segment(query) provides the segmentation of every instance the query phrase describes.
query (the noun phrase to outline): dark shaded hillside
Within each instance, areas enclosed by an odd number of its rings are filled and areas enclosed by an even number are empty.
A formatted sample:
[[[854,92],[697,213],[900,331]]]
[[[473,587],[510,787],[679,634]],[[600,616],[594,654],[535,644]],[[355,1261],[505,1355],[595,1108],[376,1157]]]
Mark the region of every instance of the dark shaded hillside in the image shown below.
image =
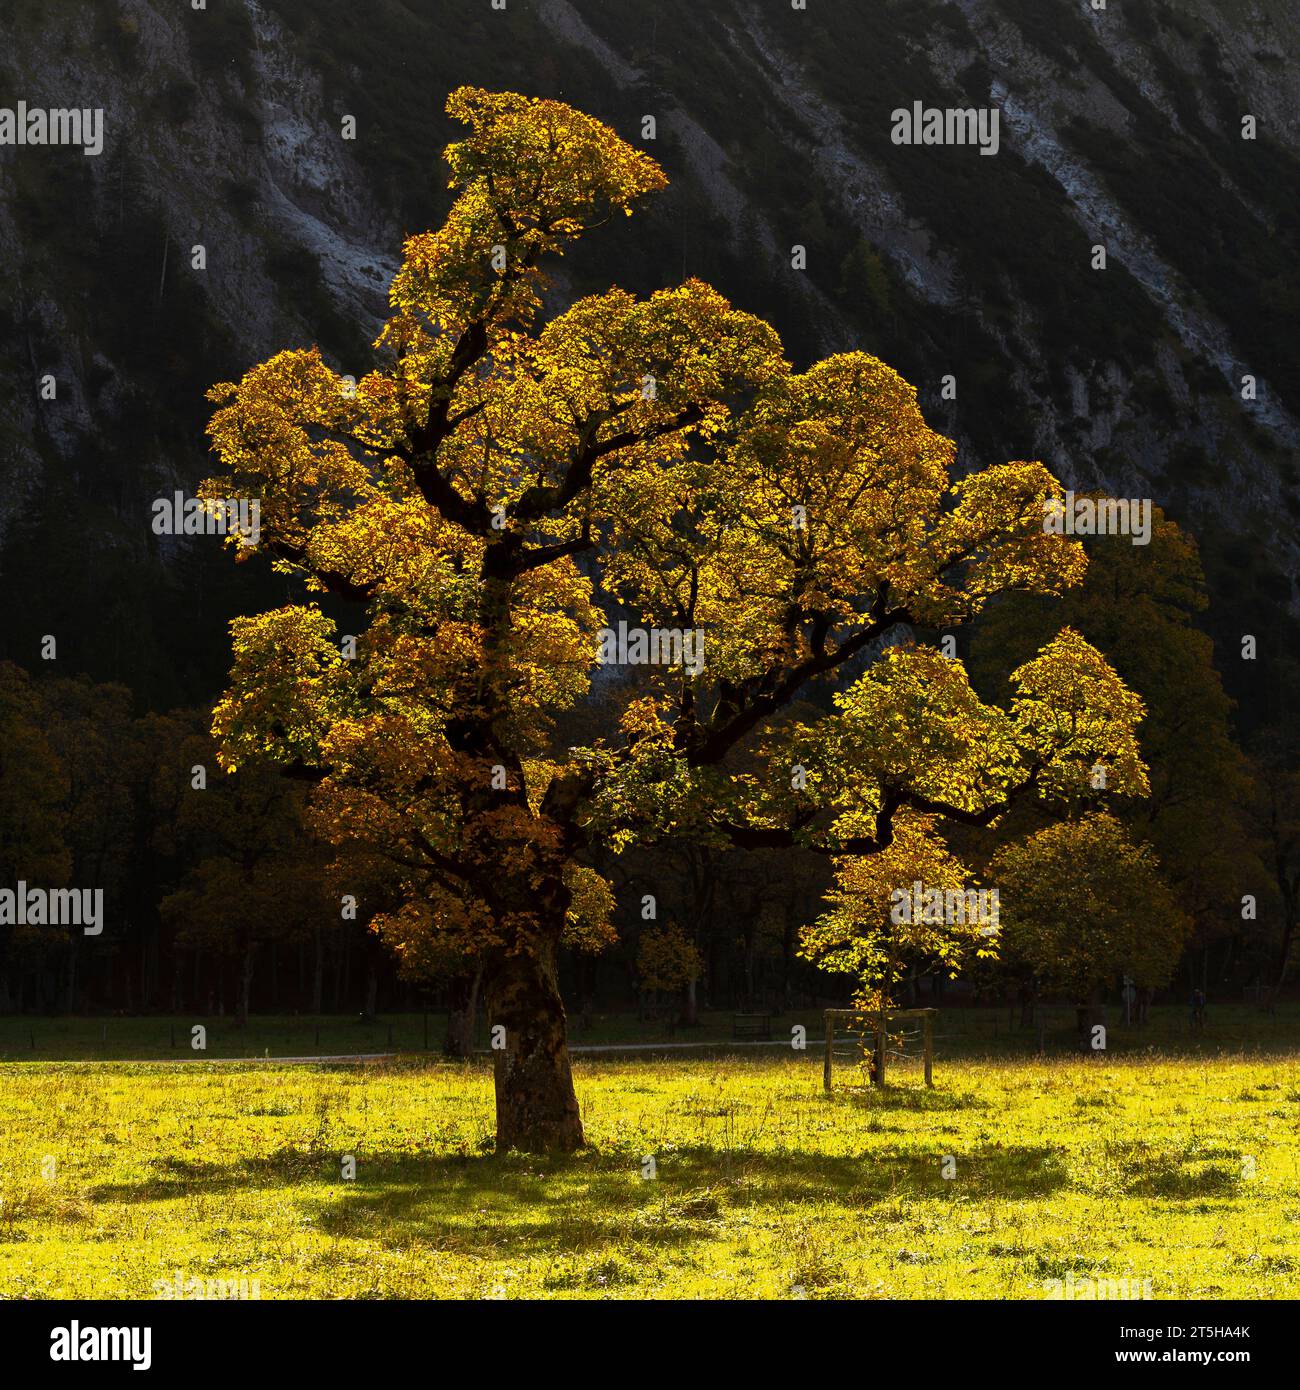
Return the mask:
[[[317,341],[347,370],[360,370],[402,234],[438,221],[445,204],[437,153],[453,132],[441,110],[447,91],[463,82],[564,97],[637,139],[645,114],[657,118],[654,151],[673,181],[645,216],[611,229],[564,263],[566,293],[617,282],[641,291],[698,274],[777,325],[796,360],[853,346],[877,352],[916,383],[934,420],[960,440],[968,460],[1040,456],[1071,484],[1153,498],[1199,534],[1209,572],[1221,666],[1249,721],[1280,714],[1277,653],[1291,645],[1298,532],[1295,461],[1300,378],[1296,349],[1298,12],[1290,1],[1118,5],[1097,13],[1075,0],[815,1],[803,12],[782,3],[511,0],[503,13],[480,1],[208,0],[207,10],[140,0],[58,5],[8,0],[0,67],[5,89],[35,104],[105,106],[106,151],[0,149],[0,508],[1,656],[34,666],[42,633],[58,633],[61,667],[127,683],[152,706],[211,697],[226,667],[225,621],[284,588],[260,563],[233,568],[213,540],[161,541],[149,531],[150,501],[205,474],[204,390],[280,347]],[[913,103],[1000,107],[1000,152],[892,145],[889,112]],[[1260,636],[1261,660],[1245,677],[1236,653],[1242,632]],[[50,371],[59,397],[43,403],[32,383]],[[1258,377],[1259,400],[1241,401],[1240,376]],[[1240,139],[1241,115],[1257,116],[1258,139]],[[1109,269],[1090,269],[1092,245],[1107,246]],[[793,244],[807,247],[807,271],[789,269]],[[939,400],[943,375],[957,376],[957,400]],[[193,244],[207,247],[207,271],[190,269]],[[341,116],[356,117],[357,140],[340,139]]]

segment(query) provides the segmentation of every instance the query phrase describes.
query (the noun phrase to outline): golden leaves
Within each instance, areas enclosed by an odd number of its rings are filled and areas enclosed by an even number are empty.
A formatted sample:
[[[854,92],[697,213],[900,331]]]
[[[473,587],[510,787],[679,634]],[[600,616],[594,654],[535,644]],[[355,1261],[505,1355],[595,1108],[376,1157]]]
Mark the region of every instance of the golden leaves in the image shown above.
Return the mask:
[[[951,597],[974,615],[989,596],[1016,588],[1038,593],[1057,593],[1082,581],[1087,559],[1081,543],[1044,532],[1046,502],[1061,495],[1059,482],[1039,462],[1014,462],[990,467],[957,482],[952,489],[958,505],[938,525],[932,551],[945,558],[954,557],[962,580]]]
[[[1004,847],[994,859],[989,872],[1000,887],[1007,953],[1056,987],[1072,991],[1081,999],[1123,971],[1140,986],[1161,986],[1167,983],[1190,925],[1160,874],[1158,862],[1149,847],[1132,843],[1120,822],[1103,811],[1047,827],[1021,842]]]
[[[1087,788],[1143,797],[1150,790],[1135,728],[1147,712],[1141,698],[1127,687],[1102,654],[1077,632],[1067,626],[1034,658],[1011,674],[1017,693],[1011,705],[1021,736],[1047,766],[1046,788],[1075,794]],[[1096,768],[1104,769],[1105,776],[1098,780]]]
[[[847,766],[866,769],[873,781],[891,782],[970,812],[998,802],[1026,770],[1011,720],[1002,709],[983,703],[972,689],[964,667],[930,647],[891,647],[836,703],[841,712],[837,751]]]
[[[637,198],[666,186],[667,179],[654,160],[621,140],[609,126],[559,101],[530,98],[513,92],[491,92],[467,86],[452,91],[444,107],[448,114],[471,127],[468,138],[448,146],[444,154],[452,174],[451,187],[469,188],[482,181],[505,218],[540,227],[582,225],[582,218],[607,204],[624,209]]]
[[[210,390],[208,398],[220,404],[207,429],[227,475],[204,482],[200,495],[213,498],[250,496],[260,498],[262,539],[302,545],[312,525],[340,517],[354,497],[371,490],[370,474],[349,446],[349,432],[364,423],[362,404],[349,394],[342,378],[325,365],[316,348],[283,352],[248,372],[238,384],[222,383]]]
[[[452,175],[449,187],[461,190],[442,229],[409,238],[390,295],[396,313],[420,315],[437,330],[453,335],[473,320],[484,318],[495,324],[528,324],[539,306],[543,279],[536,263],[543,254],[562,254],[565,244],[619,209],[629,213],[635,200],[666,185],[666,178],[652,159],[620,139],[608,126],[559,102],[462,86],[447,99],[447,112],[471,127],[468,138],[449,145],[444,153]]]
[[[286,352],[213,391],[212,445],[225,471],[203,494],[260,496],[262,544],[309,585],[366,605],[346,661],[333,625],[315,606],[292,606],[235,623],[235,671],[213,722],[229,763],[254,756],[316,768],[327,776],[316,805],[330,832],[390,854],[405,892],[426,900],[391,915],[386,932],[412,958],[429,932],[464,932],[477,950],[528,937],[571,896],[570,929],[597,943],[607,928],[603,879],[571,873],[575,824],[616,848],[659,834],[717,831],[720,811],[769,827],[817,824],[833,844],[875,832],[875,817],[902,792],[966,815],[984,815],[1034,770],[1052,791],[1077,786],[1094,759],[1106,760],[1118,791],[1146,787],[1133,731],[1142,709],[1097,651],[1068,633],[1019,671],[1012,714],[978,700],[961,666],[929,649],[891,649],[838,698],[836,718],[810,705],[806,722],[777,727],[809,670],[831,671],[890,625],[960,622],[1009,587],[1056,593],[1084,573],[1081,548],[1043,530],[1043,504],[1060,486],[1040,463],[1010,462],[950,483],[956,447],[924,422],[913,387],[876,357],[846,352],[794,374],[773,328],[695,278],[642,299],[617,288],[581,299],[537,331],[544,258],[665,183],[661,169],[598,121],[561,103],[463,87],[446,104],[468,133],[446,150],[455,200],[443,227],[407,238],[374,368],[354,386],[312,349]],[[585,748],[552,746],[555,718],[589,696],[597,648],[597,585],[652,626],[705,633],[703,663],[642,672],[608,742],[595,733]],[[840,866],[843,902],[861,905],[909,855],[933,874],[956,872],[920,818],[905,818],[880,866]],[[714,717],[756,731],[759,769],[734,773],[691,761]],[[560,817],[538,778],[572,792]],[[791,782],[791,752],[806,762],[806,780]]]
[[[642,931],[638,947],[637,973],[642,990],[665,992],[680,990],[703,975],[703,959],[697,947],[676,922],[669,922],[661,926],[651,926]]]
[[[801,932],[801,955],[830,971],[856,975],[864,990],[889,989],[905,963],[929,956],[953,968],[972,947],[980,954],[992,954],[992,937],[974,915],[959,921],[932,918],[928,914],[895,911],[900,895],[911,895],[916,882],[928,890],[960,890],[966,888],[970,873],[940,839],[934,817],[905,813],[896,818],[893,841],[882,852],[869,856],[847,856],[835,859],[835,883],[826,896],[827,910]]]
[[[314,763],[319,756],[321,741],[348,705],[348,674],[335,641],[335,624],[315,607],[289,606],[253,617],[232,621],[235,660],[229,690],[213,711],[213,732],[221,748],[222,766],[233,767],[247,759],[289,764],[299,761]]]
[[[593,955],[616,943],[618,934],[611,920],[615,905],[613,889],[607,880],[595,870],[587,866],[571,863],[565,868],[564,881],[570,895],[570,903],[566,913],[563,943],[571,948]]]

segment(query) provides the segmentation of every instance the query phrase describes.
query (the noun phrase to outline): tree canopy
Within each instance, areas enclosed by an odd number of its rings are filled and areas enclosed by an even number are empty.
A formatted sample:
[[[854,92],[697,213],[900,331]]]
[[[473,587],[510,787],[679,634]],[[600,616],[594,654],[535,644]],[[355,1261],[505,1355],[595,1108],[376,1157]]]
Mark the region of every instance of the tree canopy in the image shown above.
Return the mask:
[[[1090,1001],[1107,981],[1124,972],[1140,987],[1161,987],[1169,981],[1190,923],[1159,873],[1151,847],[1132,843],[1118,819],[1102,811],[1071,821],[1049,826],[1022,842],[1004,848],[994,859],[992,871],[1000,885],[1007,954],[1030,968],[1041,981],[1071,993],[1078,1002]]]
[[[213,721],[227,767],[260,760],[314,783],[317,817],[334,838],[372,845],[390,861],[401,890],[402,935],[446,934],[483,964],[487,1011],[506,1039],[496,1058],[498,1144],[568,1149],[582,1142],[553,961],[592,845],[616,849],[673,834],[750,847],[804,846],[843,859],[887,852],[902,824],[924,837],[929,818],[988,826],[1017,798],[1080,788],[1102,762],[1111,790],[1145,793],[1146,775],[1134,732],[1144,706],[1082,635],[1066,629],[1015,672],[1008,709],[979,700],[959,662],[908,641],[913,630],[965,623],[1006,590],[1054,594],[1082,579],[1087,561],[1078,542],[1043,531],[1044,505],[1062,489],[1041,462],[1000,463],[954,480],[955,444],[927,427],[912,387],[877,358],[848,352],[796,371],[772,327],[696,279],[640,299],[615,287],[541,321],[547,261],[666,183],[661,169],[599,122],[558,102],[461,88],[446,107],[469,131],[445,152],[456,197],[442,228],[407,240],[372,369],[354,383],[313,349],[287,351],[212,391],[211,440],[222,469],[202,489],[208,498],[260,497],[260,550],[307,583],[306,599],[234,623],[234,671]],[[580,744],[565,740],[565,718],[592,699],[603,630],[614,618],[657,631],[700,634],[703,661],[646,664]],[[357,605],[344,633],[319,605],[326,592]]]

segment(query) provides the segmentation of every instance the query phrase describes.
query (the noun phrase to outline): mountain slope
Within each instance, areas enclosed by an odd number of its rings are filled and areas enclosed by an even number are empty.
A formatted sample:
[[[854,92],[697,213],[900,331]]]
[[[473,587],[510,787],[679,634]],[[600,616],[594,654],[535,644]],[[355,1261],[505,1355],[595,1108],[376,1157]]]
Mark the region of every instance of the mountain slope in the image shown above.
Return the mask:
[[[0,654],[31,664],[42,633],[59,633],[68,666],[128,682],[152,703],[203,698],[222,676],[227,617],[285,589],[259,566],[234,568],[211,541],[172,541],[149,532],[150,500],[205,473],[203,390],[282,346],[318,341],[347,371],[361,368],[403,233],[436,222],[445,206],[437,153],[454,132],[440,110],[447,91],[465,82],[563,97],[638,139],[647,114],[658,122],[653,150],[673,182],[650,210],[567,260],[557,294],[621,283],[642,291],[697,273],[776,324],[797,360],[858,346],[880,354],[916,383],[932,420],[959,440],[965,462],[1040,456],[1072,485],[1153,498],[1199,533],[1212,579],[1214,631],[1229,653],[1244,631],[1290,640],[1299,536],[1294,449],[1300,429],[1300,367],[1295,352],[1300,14],[1285,0],[1089,8],[1079,0],[996,0],[778,3],[611,0],[510,0],[504,12],[480,0],[347,6],[339,0],[210,0],[205,11],[147,0],[56,7],[11,0],[0,67],[6,90],[32,105],[105,107],[106,151],[0,149],[0,368],[11,388],[0,405],[0,572],[7,598]],[[999,108],[999,152],[892,144],[891,112],[920,103]],[[1229,684],[1254,709],[1270,686],[1227,664]],[[58,380],[57,400],[40,401],[36,382],[47,371]],[[793,245],[806,247],[807,270],[790,269]],[[1257,139],[1241,139],[1241,116],[1257,118]],[[1257,400],[1241,399],[1244,375],[1257,378]],[[1091,269],[1093,246],[1106,247],[1107,269]],[[956,400],[940,398],[944,376],[956,377]],[[343,116],[356,118],[356,140],[341,138]],[[194,245],[205,246],[206,270],[191,268]]]

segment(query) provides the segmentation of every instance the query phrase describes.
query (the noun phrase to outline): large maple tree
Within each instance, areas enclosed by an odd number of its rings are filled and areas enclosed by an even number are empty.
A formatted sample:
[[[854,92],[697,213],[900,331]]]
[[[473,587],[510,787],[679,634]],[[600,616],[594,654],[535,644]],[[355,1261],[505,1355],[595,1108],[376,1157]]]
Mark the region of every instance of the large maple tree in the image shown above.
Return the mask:
[[[1041,463],[1009,462],[951,481],[955,445],[926,426],[912,387],[878,359],[849,352],[794,371],[773,328],[695,278],[641,300],[615,287],[541,322],[545,261],[666,184],[661,168],[597,121],[558,102],[462,87],[446,107],[469,131],[445,151],[456,196],[442,229],[408,238],[371,372],[352,384],[312,349],[287,351],[215,390],[211,438],[222,467],[203,495],[261,498],[260,549],[307,582],[307,600],[235,622],[232,684],[213,719],[227,765],[259,759],[315,781],[316,816],[334,838],[370,845],[389,865],[403,906],[377,919],[385,938],[405,952],[439,936],[481,966],[486,1008],[504,1046],[495,1053],[498,1146],[566,1150],[583,1143],[555,968],[560,941],[609,906],[589,853],[676,834],[742,846],[803,846],[847,860],[887,850],[904,821],[914,843],[939,833],[945,818],[990,824],[1012,799],[1087,778],[1099,759],[1113,768],[1109,788],[1140,792],[1145,777],[1132,732],[1142,709],[1096,650],[1068,631],[1020,670],[1008,710],[980,702],[956,659],[892,638],[969,621],[992,595],[1014,587],[1051,593],[1080,580],[1086,560],[1077,542],[1043,532],[1044,503],[1061,489]],[[615,612],[652,627],[703,633],[704,662],[647,667],[617,689],[593,691],[602,628]],[[358,618],[341,634],[317,602],[326,591],[356,601]],[[582,704],[608,720],[597,734],[571,713]],[[582,746],[566,746],[563,728],[582,726]]]

